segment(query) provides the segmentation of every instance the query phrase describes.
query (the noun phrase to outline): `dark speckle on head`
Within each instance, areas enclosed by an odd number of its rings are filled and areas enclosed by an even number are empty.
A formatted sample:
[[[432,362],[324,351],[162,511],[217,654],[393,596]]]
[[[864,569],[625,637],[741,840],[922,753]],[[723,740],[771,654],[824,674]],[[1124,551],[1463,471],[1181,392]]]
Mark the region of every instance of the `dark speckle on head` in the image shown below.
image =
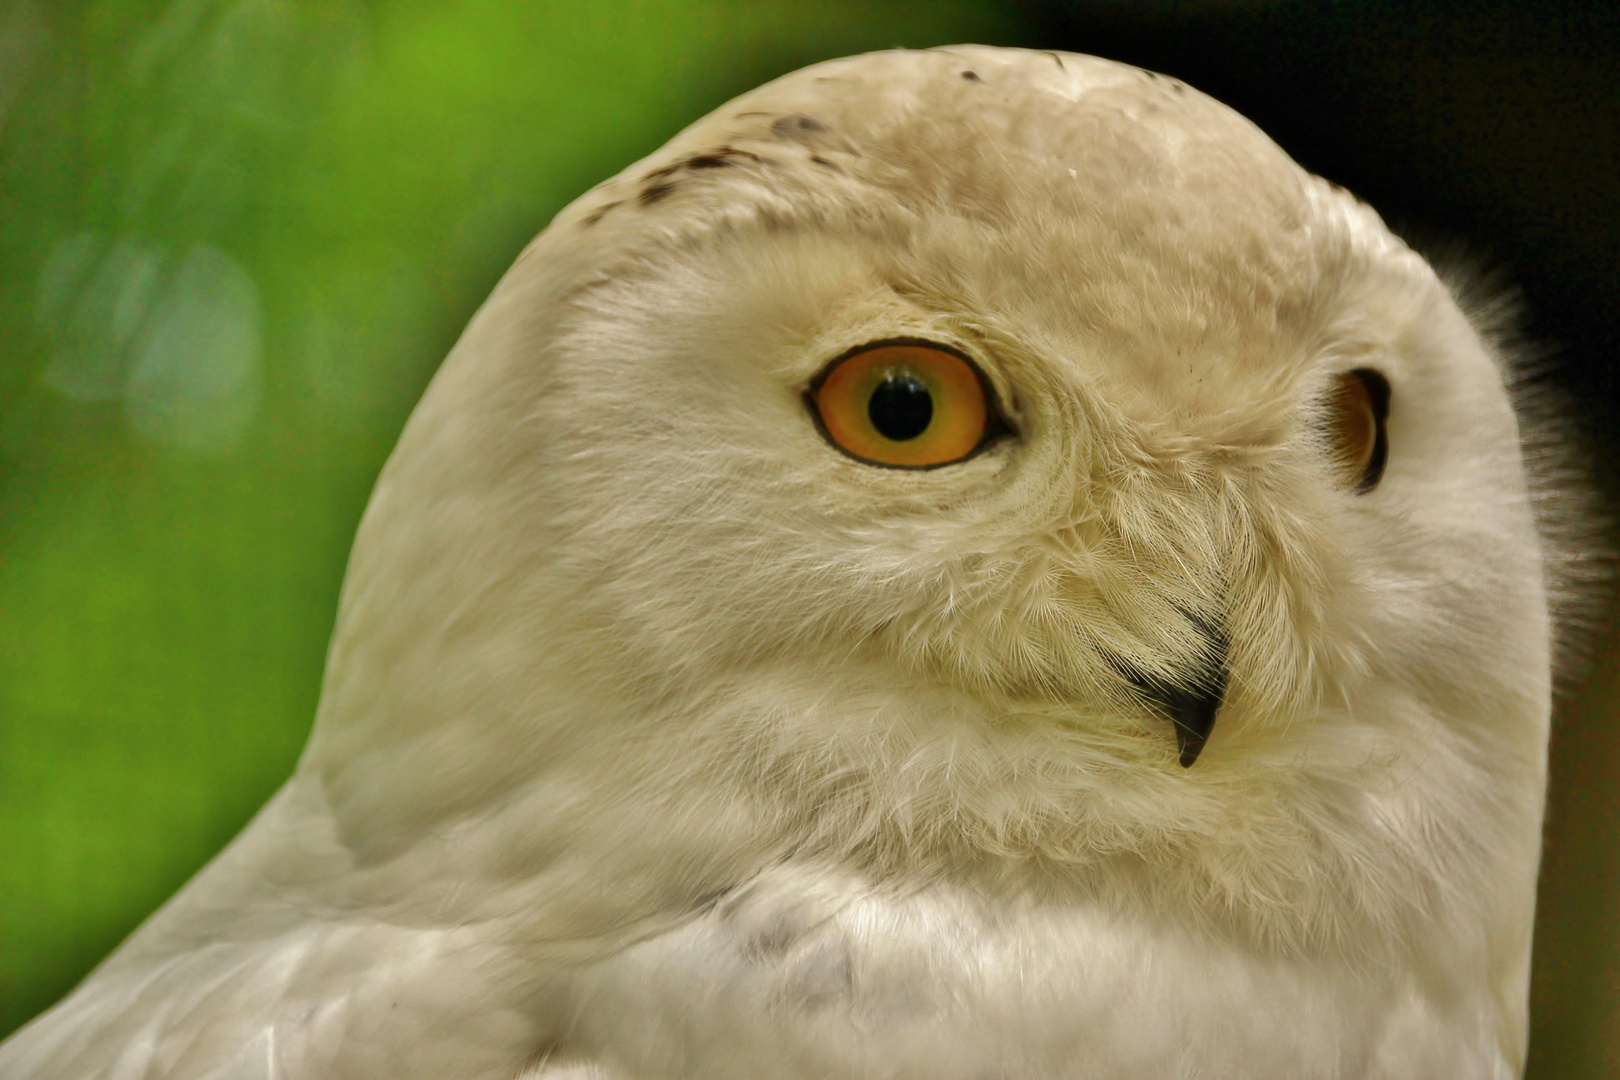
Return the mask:
[[[813,117],[801,115],[790,115],[779,118],[772,125],[771,130],[774,135],[780,138],[800,140],[826,130],[826,125]]]
[[[983,79],[972,70],[962,71],[961,76],[964,80],[977,83],[982,83]]]
[[[826,158],[819,155],[811,155],[810,159],[813,163],[835,171],[839,171],[839,166],[834,162]]]
[[[644,206],[652,204],[667,196],[677,186],[670,182],[650,184],[639,193],[639,202]]]
[[[642,177],[643,184],[654,184],[666,180],[684,169],[709,169],[735,166],[740,158],[759,163],[768,163],[757,154],[723,145],[710,153],[694,155],[650,171]]]
[[[602,205],[585,216],[581,222],[581,227],[587,227],[595,225],[610,211],[621,205],[621,201],[614,201]]]

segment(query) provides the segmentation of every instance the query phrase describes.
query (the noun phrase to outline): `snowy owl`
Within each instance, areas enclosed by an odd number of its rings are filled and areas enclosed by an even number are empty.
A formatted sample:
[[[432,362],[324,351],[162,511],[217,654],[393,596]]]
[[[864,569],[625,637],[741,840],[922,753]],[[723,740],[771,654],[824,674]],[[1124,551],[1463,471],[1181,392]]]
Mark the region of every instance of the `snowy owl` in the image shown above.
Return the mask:
[[[6,1080],[460,1080],[872,1078],[1509,1078],[1521,1070],[1552,675],[1572,562],[1550,528],[1500,347],[1429,266],[1348,193],[1303,171],[1247,120],[1174,79],[1080,55],[967,47],[856,56],[792,73],[725,106],[564,210],[515,263],[442,366],[382,474],[354,544],[314,733],[295,774],[236,841],[67,998],[0,1048]]]

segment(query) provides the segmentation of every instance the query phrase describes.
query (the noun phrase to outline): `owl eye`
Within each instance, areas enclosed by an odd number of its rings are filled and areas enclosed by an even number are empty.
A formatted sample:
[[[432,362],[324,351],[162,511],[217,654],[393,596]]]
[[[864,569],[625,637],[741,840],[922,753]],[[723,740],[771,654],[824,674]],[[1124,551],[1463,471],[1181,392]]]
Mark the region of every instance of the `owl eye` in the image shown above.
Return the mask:
[[[1327,430],[1335,471],[1347,487],[1360,494],[1370,491],[1378,485],[1384,471],[1388,450],[1386,425],[1390,396],[1390,384],[1381,374],[1370,369],[1357,369],[1339,374],[1328,403]]]
[[[839,449],[863,462],[897,468],[928,468],[961,461],[983,445],[991,428],[992,414],[983,378],[967,359],[942,347],[915,343],[890,343],[864,348],[836,360],[811,386],[807,397],[826,437]]]

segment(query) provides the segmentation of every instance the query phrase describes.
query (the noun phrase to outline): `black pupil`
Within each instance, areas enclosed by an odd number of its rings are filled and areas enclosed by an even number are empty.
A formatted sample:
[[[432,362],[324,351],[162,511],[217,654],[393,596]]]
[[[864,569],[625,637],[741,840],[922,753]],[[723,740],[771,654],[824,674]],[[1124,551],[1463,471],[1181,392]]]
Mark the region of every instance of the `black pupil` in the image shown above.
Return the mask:
[[[927,387],[912,374],[904,372],[891,372],[873,391],[868,403],[868,414],[874,428],[883,436],[894,441],[906,441],[921,435],[929,426],[933,413],[932,397]]]

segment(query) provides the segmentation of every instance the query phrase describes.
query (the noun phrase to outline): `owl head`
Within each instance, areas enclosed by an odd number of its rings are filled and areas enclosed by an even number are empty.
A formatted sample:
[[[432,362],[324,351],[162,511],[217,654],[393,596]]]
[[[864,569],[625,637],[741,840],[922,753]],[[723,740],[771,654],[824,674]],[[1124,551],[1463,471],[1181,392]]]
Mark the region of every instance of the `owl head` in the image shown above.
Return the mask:
[[[1505,933],[1523,958],[1538,848],[1553,638],[1548,554],[1500,352],[1428,264],[1351,195],[1304,171],[1247,120],[1173,79],[1074,54],[956,48],[858,57],[810,67],[733,101],[564,210],[519,259],[471,324],[413,416],[365,514],[346,585],[319,722],[303,767],[320,773],[342,835],[367,859],[443,845],[516,879],[571,852],[697,893],[745,867],[792,856],[851,861],[879,872],[1085,892],[1294,948],[1417,940],[1442,921],[1482,950]]]

